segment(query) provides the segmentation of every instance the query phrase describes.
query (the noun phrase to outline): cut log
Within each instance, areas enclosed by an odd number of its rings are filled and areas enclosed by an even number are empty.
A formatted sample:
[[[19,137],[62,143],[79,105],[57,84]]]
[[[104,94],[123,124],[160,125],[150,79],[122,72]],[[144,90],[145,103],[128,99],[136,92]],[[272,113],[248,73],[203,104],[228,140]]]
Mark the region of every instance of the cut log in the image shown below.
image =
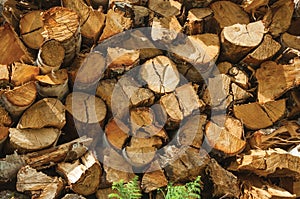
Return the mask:
[[[79,65],[80,68],[75,72],[74,76],[75,76],[74,80],[75,86],[74,84],[75,89],[84,90],[88,90],[94,87],[103,76],[105,68],[105,59],[101,53],[97,52],[93,52],[91,53],[90,53],[86,56],[84,58]]]
[[[132,167],[122,156],[112,149],[109,149],[105,151],[105,153],[103,162],[103,166],[106,173],[106,180],[109,182],[117,182],[121,180],[123,180],[124,183],[126,183],[133,179],[135,175],[133,172]]]
[[[267,34],[268,35],[265,35],[263,40],[261,44],[252,52],[245,57],[242,61],[242,62],[251,66],[255,68],[265,61],[269,60],[280,50],[281,46],[279,43],[272,39],[272,36]]]
[[[250,145],[253,149],[258,148],[262,149],[266,149],[278,147],[286,147],[284,148],[290,147],[300,142],[300,137],[297,132],[300,128],[300,124],[299,126],[295,121],[288,121],[283,125],[276,129],[262,129],[257,131],[252,134],[248,141]]]
[[[31,193],[32,197],[40,199],[55,198],[57,198],[60,194],[64,187],[64,183],[62,179],[57,177],[51,177],[41,172],[38,172],[34,169],[29,166],[25,166],[19,170],[17,177],[17,182],[16,187],[18,192],[23,192],[27,191]]]
[[[106,39],[112,36],[122,32],[125,30],[128,30],[132,25],[132,20],[129,18],[125,17],[123,12],[113,11],[115,10],[111,9],[107,11],[105,26],[103,32],[100,37],[99,40],[99,42],[101,42]]]
[[[175,183],[180,182],[193,181],[196,177],[200,175],[204,175],[204,171],[206,167],[210,160],[209,154],[203,150],[199,150],[189,147],[183,147],[177,148],[171,145],[167,145],[169,146],[164,147],[164,154],[160,156],[160,163],[161,167],[165,169],[168,179]]]
[[[122,150],[123,155],[126,161],[134,167],[140,168],[145,166],[151,163],[151,162],[154,158],[156,154],[157,149],[154,147],[148,147],[140,146],[137,142],[135,147],[135,145],[132,145],[128,146]]]
[[[67,194],[61,199],[87,199],[85,197],[75,194]]]
[[[137,50],[129,50],[117,47],[118,48],[110,48],[110,46],[107,50],[107,61],[106,59],[107,65],[107,69],[110,77],[111,76],[114,74],[119,75],[124,73],[127,71],[128,71],[139,64],[139,51]]]
[[[238,62],[245,56],[254,48],[258,46],[261,42],[263,38],[265,31],[265,27],[262,21],[256,21],[258,22],[253,22],[246,25],[244,24],[237,24],[230,26],[225,27],[222,32],[221,34],[222,52],[221,56],[223,61],[224,60],[231,61],[231,62],[236,63]]]
[[[76,11],[80,18],[80,31],[83,37],[83,43],[89,44],[93,44],[98,41],[99,36],[104,26],[105,19],[105,15],[101,12],[93,9],[93,8],[86,5],[83,0],[77,1],[75,2],[71,0],[63,0],[62,2],[63,6],[71,9],[75,11]]]
[[[163,1],[165,0],[148,0],[148,5],[149,9],[150,9],[160,15],[164,17],[168,17],[177,16],[181,14],[182,5],[179,1],[171,0]]]
[[[208,122],[206,126],[205,132],[206,134],[206,138],[211,147],[229,156],[234,156],[242,152],[246,146],[246,141],[244,141],[242,137],[244,132],[243,125],[239,120],[227,116],[224,122],[225,123],[217,124],[213,122]]]
[[[180,33],[184,30],[183,29],[181,25],[175,16],[170,16],[172,17],[166,17],[160,18],[154,17],[152,24],[151,37],[154,40],[152,41],[157,41],[168,44],[171,41],[176,39],[179,33]]]
[[[10,79],[9,66],[5,65],[1,65],[0,63],[0,85],[5,87],[5,86],[9,85]]]
[[[207,116],[205,115],[196,115],[187,118],[186,121],[180,128],[177,135],[177,141],[180,147],[181,146],[190,146],[195,148],[200,149],[202,145],[204,135],[203,128],[207,121]]]
[[[236,176],[231,173],[223,168],[218,163],[215,159],[211,159],[208,164],[206,171],[210,177],[212,182],[213,182],[213,196],[216,197],[220,198],[224,197],[225,198],[230,197],[239,198],[240,194],[241,194],[240,187],[240,183]]]
[[[84,155],[88,149],[88,148],[92,141],[92,138],[82,137],[72,141],[56,147],[26,154],[21,156],[16,154],[16,153],[11,155],[7,155],[5,159],[0,160],[0,166],[4,170],[0,169],[0,182],[10,181],[16,178],[18,170],[23,166],[28,165],[34,168],[39,170],[51,167],[60,162],[65,161],[72,161],[77,159]]]
[[[168,182],[164,173],[160,166],[158,161],[156,160],[152,162],[150,166],[146,171],[142,178],[141,187],[145,192],[146,193],[157,190],[159,188],[161,188],[167,186]]]
[[[234,171],[248,171],[256,174],[260,176],[285,177],[300,177],[300,168],[299,170],[300,157],[295,156],[279,148],[274,149],[262,150],[261,149],[251,150],[245,154],[240,154],[236,161],[232,163],[228,169]]]
[[[24,15],[20,20],[20,34],[23,41],[29,48],[35,49],[39,49],[44,41],[45,40],[42,35],[42,33],[44,30],[43,26],[44,26],[42,15],[42,11],[38,10],[34,10]]]
[[[9,141],[10,145],[20,153],[24,153],[41,150],[55,145],[61,133],[59,129],[52,128],[32,129],[22,129],[10,128],[9,131],[9,136],[10,140]]]
[[[38,67],[25,64],[21,63],[14,63],[11,68],[12,68],[11,79],[11,83],[15,85],[16,86],[20,86],[30,81],[34,80],[34,79],[39,73],[40,72]]]
[[[283,44],[283,46],[295,49],[300,51],[300,40],[299,36],[290,34],[286,32],[281,35],[281,41]]]
[[[76,129],[73,127],[67,128],[71,131],[77,131],[78,135],[88,135],[91,137],[95,138],[95,142],[97,140],[96,137],[99,137],[100,133],[104,124],[104,121],[106,117],[107,111],[105,103],[99,98],[95,96],[84,93],[78,92],[73,92],[67,96],[65,104],[67,112],[67,119],[69,124],[75,124]]]
[[[12,123],[12,121],[10,116],[8,112],[1,106],[0,107],[0,126],[4,126],[9,127]]]
[[[276,101],[271,101],[264,104],[252,103],[240,105],[235,105],[233,109],[234,114],[236,118],[237,118],[248,128],[254,130],[265,128],[269,127],[270,126],[284,116],[286,108],[286,101],[287,100],[284,99]]]
[[[165,93],[174,91],[178,84],[180,80],[179,78],[179,74],[175,65],[174,62],[167,57],[163,56],[158,56],[153,59],[147,61],[142,65],[140,73],[142,78],[147,84],[150,89],[156,93],[164,94]]]
[[[33,104],[36,98],[37,94],[37,90],[36,86],[34,82],[30,82],[18,87],[16,87],[12,90],[3,93],[2,96],[2,100],[6,109],[14,119],[18,118],[25,110]]]
[[[117,119],[113,119],[109,121],[105,128],[105,139],[115,148],[121,150],[124,146],[129,137],[129,132],[130,130],[124,123]]]
[[[75,193],[86,196],[95,193],[97,190],[100,182],[100,178],[102,174],[102,172],[100,164],[95,156],[94,152],[88,151],[85,155],[80,158],[81,162],[77,161],[73,163],[67,163],[63,162],[58,164],[57,167],[57,171],[63,175],[66,180],[67,180],[68,184]]]
[[[260,198],[267,199],[275,198],[282,199],[292,199],[296,198],[296,196],[288,191],[280,187],[265,181],[261,179],[256,176],[250,175],[252,176],[243,176],[242,181],[243,179],[243,192],[240,198],[243,199],[262,199]]]
[[[154,103],[155,98],[154,94],[150,89],[144,88],[139,88],[130,98],[131,105],[134,107],[149,106],[153,105]]]
[[[60,129],[62,129],[66,122],[65,113],[65,108],[63,104],[58,100],[53,98],[45,98],[41,100],[32,105],[29,109],[26,110],[20,119],[17,128],[24,129],[30,128],[34,129],[38,129],[46,127],[54,127]]]
[[[65,57],[65,50],[61,43],[59,41],[52,39],[44,42],[41,46],[39,50],[37,60],[36,62],[39,67],[42,74],[46,74],[51,72],[53,71],[57,71],[60,67]]]
[[[258,84],[258,101],[263,103],[277,99],[287,91],[291,89],[300,85],[300,59],[295,59],[293,64],[287,65],[283,65],[270,61],[263,63],[260,68],[256,72],[256,76]]]
[[[43,97],[55,97],[59,99],[60,100],[64,98],[68,93],[69,92],[68,81],[68,76],[67,71],[66,69],[62,69],[55,72],[52,72],[46,75],[42,75],[34,77],[38,81],[37,86],[39,95]]]
[[[213,15],[213,11],[209,8],[195,8],[190,10],[189,10],[186,23],[185,24],[185,33],[188,35],[195,35],[203,33],[205,30],[206,25],[208,25],[209,21],[210,20],[211,20]]]
[[[248,24],[250,21],[249,17],[246,12],[244,12],[240,6],[232,2],[228,1],[218,1],[211,4],[210,7],[213,11],[215,20],[217,21],[219,28],[218,26],[217,32],[220,32],[223,28],[234,25],[235,24]]]
[[[65,51],[65,55],[63,65],[68,66],[72,61],[77,53],[79,53],[81,42],[80,26],[79,21],[79,17],[76,12],[70,9],[62,7],[53,7],[42,14],[44,25],[45,30],[42,34],[45,39],[54,39],[60,42],[60,44],[64,47]]]
[[[1,57],[0,60],[0,64],[9,65],[15,62],[22,62],[30,64],[34,62],[31,56],[24,45],[21,41],[18,36],[13,29],[8,23],[5,23],[4,25],[0,27],[0,41],[1,45],[0,50]]]
[[[111,111],[112,100],[112,96],[114,91],[115,86],[117,83],[116,79],[103,79],[105,80],[100,80],[100,81],[97,88],[96,92],[96,96],[100,97],[104,101],[107,106],[108,110]]]
[[[276,37],[280,35],[282,33],[288,30],[288,29],[290,25],[294,10],[294,4],[293,0],[280,0],[275,3],[271,5],[272,15],[272,21],[269,27],[269,32],[270,32],[272,36]]]

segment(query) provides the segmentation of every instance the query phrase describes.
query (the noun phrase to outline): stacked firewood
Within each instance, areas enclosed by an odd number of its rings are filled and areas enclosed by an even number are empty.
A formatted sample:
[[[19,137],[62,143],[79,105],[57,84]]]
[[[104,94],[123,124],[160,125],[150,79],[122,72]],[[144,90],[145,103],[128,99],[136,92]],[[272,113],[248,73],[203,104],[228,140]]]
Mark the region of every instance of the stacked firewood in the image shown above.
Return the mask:
[[[300,197],[300,0],[294,0],[82,0],[6,0],[1,2],[0,33],[0,198],[79,198],[108,198],[108,194],[113,192],[112,183],[122,180],[126,183],[138,175],[144,198],[162,198],[157,189],[167,186],[168,182],[179,184],[195,180],[200,175],[203,182],[202,198],[232,198],[249,199],[274,198],[283,199]]]

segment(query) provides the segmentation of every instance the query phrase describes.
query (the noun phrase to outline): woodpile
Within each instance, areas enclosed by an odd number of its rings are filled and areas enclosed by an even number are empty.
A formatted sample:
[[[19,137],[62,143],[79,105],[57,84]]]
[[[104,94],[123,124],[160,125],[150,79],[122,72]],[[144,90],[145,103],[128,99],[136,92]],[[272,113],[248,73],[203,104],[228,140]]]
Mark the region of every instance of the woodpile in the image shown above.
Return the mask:
[[[177,185],[192,181],[201,175],[202,185],[201,198],[274,199],[300,198],[300,1],[296,0],[93,0],[2,0],[0,6],[0,198],[71,199],[97,198],[102,199],[115,192],[112,188],[112,183],[122,180],[127,183],[138,175],[140,189],[144,198],[161,198],[158,189],[165,187],[170,183]]]

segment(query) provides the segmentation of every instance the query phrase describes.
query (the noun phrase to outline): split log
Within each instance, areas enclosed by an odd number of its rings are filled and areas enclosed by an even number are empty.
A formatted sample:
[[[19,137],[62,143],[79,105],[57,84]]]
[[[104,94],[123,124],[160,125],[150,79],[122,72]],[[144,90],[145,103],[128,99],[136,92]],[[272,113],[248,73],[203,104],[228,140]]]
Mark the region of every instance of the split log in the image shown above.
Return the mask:
[[[185,29],[185,33],[188,35],[195,35],[203,33],[207,28],[206,26],[208,25],[210,20],[211,20],[213,15],[213,11],[209,8],[192,8],[194,9],[190,9],[188,13],[187,20],[184,27]]]
[[[82,90],[88,90],[94,87],[99,81],[103,76],[105,68],[105,59],[101,53],[97,52],[93,52],[91,53],[90,53],[81,60],[79,65],[79,69],[74,71],[74,77],[75,89]]]
[[[269,149],[269,148],[282,147],[287,148],[298,143],[300,143],[300,138],[299,133],[296,132],[300,129],[300,125],[299,125],[294,121],[287,121],[287,122],[283,124],[283,125],[276,129],[262,129],[257,131],[252,134],[248,141],[248,142],[252,148]]]
[[[188,11],[191,8],[202,8],[210,6],[208,5],[214,0],[185,0],[184,3],[184,5]]]
[[[105,152],[103,162],[103,166],[106,173],[106,180],[111,183],[113,182],[117,182],[121,180],[125,183],[126,183],[133,179],[135,175],[133,172],[132,166],[125,160],[122,156],[112,149],[107,149]]]
[[[300,91],[292,90],[291,93],[291,99],[294,105],[294,107],[293,105],[288,115],[288,118],[292,118],[292,117],[297,115],[298,113],[299,115],[300,109]]]
[[[138,107],[130,110],[130,121],[132,134],[136,136],[138,131],[148,126],[153,125],[157,122],[156,121],[154,110],[148,107]],[[147,135],[144,137],[150,137],[154,135],[152,135]]]
[[[100,97],[105,103],[106,104],[109,111],[113,110],[112,109],[111,107],[112,103],[112,97],[114,90],[115,87],[117,83],[116,79],[102,79],[104,80],[100,80],[98,86],[96,90],[96,96]]]
[[[295,197],[299,197],[300,195],[300,183],[299,179],[285,178],[280,178],[280,181],[279,186],[285,189],[291,193],[295,195],[297,196]]]
[[[125,17],[123,12],[113,11],[115,10],[111,9],[107,11],[105,26],[103,32],[100,37],[98,42],[101,42],[106,39],[112,36],[122,32],[125,30],[128,30],[132,25],[132,20],[129,18]]]
[[[33,59],[20,39],[13,29],[9,24],[5,23],[4,25],[0,27],[0,41],[1,45],[0,50],[1,57],[0,60],[0,64],[9,65],[15,62],[22,62],[30,64],[33,63]]]
[[[4,86],[4,87],[8,85],[9,85],[10,80],[9,67],[10,66],[5,65],[1,65],[0,63],[0,83],[1,87]]]
[[[267,199],[276,198],[281,199],[296,198],[296,196],[288,191],[284,189],[261,179],[256,176],[250,175],[252,176],[246,176],[242,178],[243,182],[243,192],[240,198],[243,199],[262,199],[260,198]]]
[[[21,199],[29,199],[29,196],[28,196],[24,194],[18,193],[17,191],[3,190],[5,191],[0,191],[0,197],[3,199],[8,199],[12,198]]]
[[[251,16],[254,16],[254,14],[258,9],[259,8],[263,6],[267,6],[269,4],[269,0],[243,0],[242,5],[243,9],[248,13],[253,15]]]
[[[139,54],[138,50],[129,50],[117,47],[118,48],[110,48],[110,46],[107,50],[107,61],[106,59],[107,65],[107,69],[106,69],[109,74],[109,76],[113,76],[114,74],[119,75],[124,73],[128,71],[139,64]]]
[[[263,63],[260,68],[256,72],[256,76],[258,84],[258,101],[263,103],[277,99],[287,91],[291,89],[300,85],[300,59],[295,59],[293,64],[287,65],[283,65],[270,61]]]
[[[179,74],[175,65],[174,62],[167,57],[163,56],[158,56],[153,59],[146,61],[147,62],[142,65],[140,72],[142,78],[147,84],[150,89],[156,93],[164,94],[165,93],[174,91],[178,84],[180,80],[179,78]]]
[[[11,118],[9,114],[4,107],[0,106],[0,126],[4,126],[9,127],[12,123],[12,122]]]
[[[243,122],[244,125],[248,128],[254,130],[265,128],[271,126],[277,121],[284,116],[286,108],[286,101],[287,100],[284,99],[276,101],[271,101],[264,104],[254,103],[245,104],[241,105],[235,105],[233,109],[233,112],[236,118]]]
[[[221,152],[229,156],[234,156],[242,152],[246,146],[246,141],[244,141],[242,137],[244,132],[243,125],[240,121],[231,117],[227,116],[221,123],[208,122],[206,126],[205,132],[206,134],[206,138],[211,147],[212,147],[216,150]]]
[[[62,2],[63,6],[72,9],[77,12],[80,18],[80,31],[83,37],[83,43],[89,44],[93,44],[97,42],[99,38],[100,34],[100,33],[103,29],[105,20],[105,15],[101,12],[93,9],[93,8],[86,5],[83,0],[77,1],[75,2],[71,0],[63,0]]]
[[[254,173],[259,176],[270,177],[299,177],[300,175],[299,163],[300,163],[300,156],[295,156],[289,153],[284,150],[279,148],[274,149],[263,150],[259,149],[251,150],[247,153],[243,154],[240,154],[236,161],[232,162],[228,169],[234,171],[246,171]]]
[[[168,182],[164,173],[160,166],[158,161],[156,160],[154,161],[153,161],[148,169],[147,169],[142,178],[141,187],[145,192],[146,193],[157,190],[159,188],[161,188],[167,186]]]
[[[182,5],[179,1],[171,0],[163,1],[165,0],[148,0],[148,5],[149,9],[150,9],[160,15],[164,17],[168,17],[177,16],[181,14]]]
[[[60,194],[64,187],[64,183],[62,179],[57,177],[51,177],[41,172],[38,172],[34,169],[29,166],[25,166],[19,170],[17,177],[17,183],[16,185],[17,191],[21,192],[25,192],[26,191],[30,192],[33,198],[43,199],[50,198],[57,198]]]
[[[44,26],[42,15],[42,11],[38,10],[34,10],[24,15],[20,20],[20,34],[23,41],[29,48],[35,49],[39,49],[44,41],[45,40],[42,35],[42,33],[44,30],[43,26]]]
[[[59,129],[52,128],[32,129],[22,129],[10,128],[9,131],[9,144],[20,153],[24,153],[41,150],[55,145],[61,133]]]
[[[39,67],[42,74],[45,74],[56,71],[60,68],[61,64],[62,64],[65,57],[65,50],[61,43],[57,40],[52,39],[44,42],[41,46],[38,53],[37,60],[36,62]]]
[[[75,194],[67,194],[61,199],[87,199],[85,197]]]
[[[200,82],[209,77],[211,73],[218,58],[220,51],[220,46],[219,37],[215,34],[206,33],[204,34],[193,35],[187,37],[183,44],[176,45],[172,46],[172,52],[171,56],[173,57],[175,62],[178,63],[183,64],[181,68],[180,73],[184,75],[190,81]]]
[[[248,24],[250,21],[249,17],[246,12],[244,12],[242,8],[236,4],[232,2],[228,1],[218,1],[211,4],[210,7],[213,11],[215,20],[217,21],[219,27],[217,29],[217,34],[221,30],[226,27],[232,26],[235,24]]]
[[[183,147],[177,148],[174,146],[169,145],[164,148],[164,154],[160,155],[160,159],[159,159],[161,167],[165,169],[168,179],[175,183],[178,182],[182,182],[191,181],[195,179],[198,175],[204,175],[204,171],[206,167],[210,160],[209,155],[205,151],[200,149],[200,151],[196,149],[189,147]]]
[[[171,17],[166,17],[160,18],[154,17],[152,24],[151,37],[153,40],[154,41],[159,41],[163,43],[169,44],[169,43],[177,38],[179,33],[183,32],[183,29],[181,25],[175,16],[169,16]]]
[[[134,107],[149,106],[153,105],[154,103],[155,98],[154,94],[150,89],[144,88],[138,88],[140,89],[136,90],[130,98],[131,105]]]
[[[129,38],[124,41],[122,45],[123,47],[127,47],[133,49],[139,49],[140,55],[140,60],[145,60],[150,59],[163,54],[161,50],[160,50],[153,44],[151,39],[147,37],[144,33],[139,30],[133,30],[131,33]],[[144,47],[147,46],[147,48]]]
[[[237,63],[252,50],[260,44],[263,38],[265,31],[265,27],[262,21],[256,21],[258,22],[253,22],[246,25],[244,24],[237,24],[230,26],[225,27],[222,32],[221,34],[222,52],[221,56],[223,60],[232,61],[230,62]]]
[[[99,199],[109,199],[108,195],[113,193],[117,193],[117,192],[116,190],[112,190],[112,189],[110,186],[109,188],[99,189],[98,190],[96,193],[96,198]]]
[[[0,126],[0,153],[2,150],[3,146],[9,135],[9,127],[5,127],[1,125]]]
[[[240,194],[241,194],[240,187],[240,183],[237,177],[228,171],[221,167],[215,159],[211,159],[208,164],[206,170],[206,171],[210,177],[212,182],[213,182],[213,193],[212,193],[214,197],[222,198],[228,198],[230,197],[239,198]]]
[[[129,133],[130,129],[122,122],[119,120],[115,118],[111,120],[108,123],[105,127],[105,139],[115,148],[121,151],[124,146],[129,137]]]
[[[124,148],[122,151],[123,156],[127,162],[133,166],[135,168],[141,168],[149,164],[154,158],[156,154],[157,149],[154,147],[146,147],[142,146],[138,143],[135,143],[135,145],[132,144]]]
[[[96,137],[99,137],[100,132],[102,132],[102,128],[104,124],[104,121],[106,117],[107,111],[105,103],[99,98],[95,96],[84,93],[78,92],[73,92],[67,96],[65,104],[67,112],[67,119],[69,127],[70,133],[75,133],[81,136],[84,135],[88,135],[94,138],[96,143]],[[76,129],[73,128],[76,127]]]
[[[245,102],[248,98],[253,97],[253,95],[245,90],[241,87],[235,83],[232,83],[231,85],[231,89],[233,97],[233,99],[234,101],[239,103],[240,102]]]
[[[271,5],[272,15],[272,21],[269,27],[269,32],[270,32],[272,36],[276,37],[280,35],[282,33],[288,30],[288,29],[290,25],[294,10],[294,4],[293,0],[280,0],[275,3]]]
[[[250,86],[248,74],[244,71],[237,67],[232,67],[228,72],[228,74],[232,77],[231,80],[234,84],[235,83],[244,89],[248,90]]]
[[[233,66],[230,62],[228,62],[224,61],[226,62],[221,62],[217,64],[217,66],[213,72],[213,75],[216,76],[220,74],[228,74],[230,70]]]
[[[134,16],[133,25],[135,27],[147,27],[148,25],[148,19],[150,14],[150,10],[148,8],[141,6],[133,6],[133,12]]]
[[[68,184],[75,193],[86,196],[94,193],[97,191],[100,181],[100,179],[102,172],[100,164],[95,156],[94,152],[88,151],[85,155],[80,158],[80,159],[82,163],[81,164],[78,160],[73,163],[67,163],[63,162],[58,164],[57,167],[57,172],[62,174],[66,180],[67,180]]]
[[[34,82],[30,82],[18,87],[15,87],[13,90],[7,91],[2,94],[2,100],[6,109],[14,119],[18,118],[25,110],[33,104],[36,98],[37,94],[37,90],[36,86]]]
[[[193,115],[195,116],[187,117],[185,123],[180,127],[178,132],[177,135],[177,141],[180,147],[181,146],[190,146],[195,148],[200,149],[202,145],[204,135],[203,128],[207,121],[207,116],[205,115]]]
[[[29,153],[21,156],[17,154],[7,155],[5,159],[0,160],[0,182],[13,180],[17,175],[17,173],[22,166],[28,165],[31,167],[39,170],[51,167],[60,162],[65,161],[71,161],[76,160],[86,153],[93,139],[85,137],[82,137],[67,143],[48,149],[46,149],[36,152]]]
[[[34,104],[24,112],[18,123],[17,128],[24,129],[32,128],[33,129],[38,129],[46,127],[54,127],[60,129],[62,129],[66,122],[65,113],[65,108],[63,104],[57,99],[51,98],[44,98]]]
[[[39,95],[43,97],[55,97],[59,99],[60,100],[64,98],[68,93],[69,92],[68,81],[68,76],[67,71],[66,69],[62,69],[55,72],[52,72],[46,75],[42,75],[34,77],[38,81],[37,83],[37,87]]]
[[[30,81],[34,80],[37,75],[39,75],[40,70],[39,69],[38,67],[25,64],[21,63],[14,63],[11,68],[12,68],[11,77],[11,83],[15,85],[16,86],[20,86]]]
[[[300,51],[300,40],[299,36],[290,34],[286,32],[281,35],[281,41],[283,44],[283,46],[295,49]]]
[[[60,44],[65,48],[65,54],[64,58],[63,65],[68,66],[72,61],[77,53],[79,53],[81,42],[80,26],[79,21],[79,17],[76,12],[70,9],[62,7],[53,7],[42,14],[44,25],[45,30],[41,35],[46,39],[54,39],[60,42]]]
[[[272,39],[272,36],[267,34],[268,35],[265,35],[263,40],[261,44],[252,52],[245,57],[241,62],[251,66],[255,68],[265,61],[269,60],[280,50],[281,46],[279,43]]]
[[[233,100],[232,94],[231,96],[230,93],[230,89],[231,79],[228,75],[221,74],[214,77],[208,79],[207,86],[203,96],[203,99],[205,103],[213,108],[213,110],[224,110],[230,105]]]
[[[177,88],[176,89],[174,93],[167,94],[161,97],[160,101],[160,105],[162,106],[164,112],[167,116],[168,117],[166,122],[167,126],[167,128],[173,129],[177,128],[183,119],[193,113],[199,113],[201,109],[205,106],[204,104],[199,98],[195,90],[192,85],[192,84],[189,83]]]

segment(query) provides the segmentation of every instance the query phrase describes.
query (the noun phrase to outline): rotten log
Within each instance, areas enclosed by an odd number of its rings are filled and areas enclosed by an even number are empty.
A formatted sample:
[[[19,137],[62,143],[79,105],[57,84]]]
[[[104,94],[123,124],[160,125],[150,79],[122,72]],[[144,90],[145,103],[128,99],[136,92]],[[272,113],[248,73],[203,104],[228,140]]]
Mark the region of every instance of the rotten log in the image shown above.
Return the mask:
[[[88,151],[87,153],[80,158],[80,161],[78,160],[73,163],[69,163],[63,162],[58,164],[56,169],[58,173],[59,173],[67,180],[68,184],[74,192],[80,195],[84,195],[85,196],[90,195],[96,192],[98,188],[100,181],[100,179],[102,172],[100,164],[97,159],[95,155],[92,151]]]
[[[32,128],[33,129],[38,129],[46,127],[54,127],[60,129],[62,129],[66,122],[65,112],[65,108],[63,104],[57,99],[51,98],[44,98],[34,104],[24,112],[18,123],[17,128],[24,129]]]

